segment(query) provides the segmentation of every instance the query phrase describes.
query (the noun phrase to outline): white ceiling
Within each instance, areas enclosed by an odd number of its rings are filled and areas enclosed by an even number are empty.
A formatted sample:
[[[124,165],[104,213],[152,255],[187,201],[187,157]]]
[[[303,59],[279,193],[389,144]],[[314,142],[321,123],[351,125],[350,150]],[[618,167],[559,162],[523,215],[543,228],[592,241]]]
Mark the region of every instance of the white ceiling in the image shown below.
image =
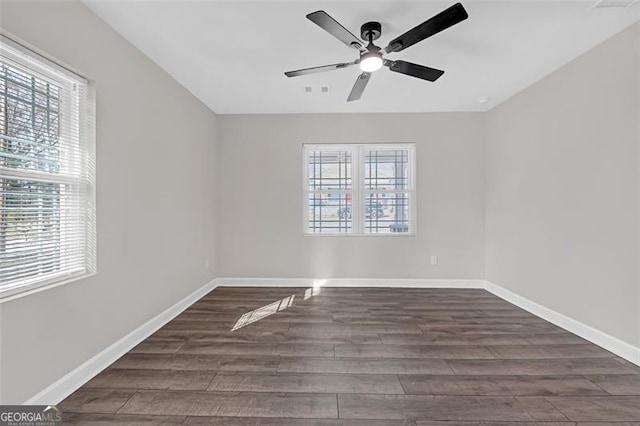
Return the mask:
[[[385,47],[388,41],[456,2],[346,1],[309,2],[182,1],[105,1],[85,0],[86,4],[106,22],[147,55],[214,111],[221,114],[256,113],[381,112],[486,111],[640,19],[640,5],[622,9],[589,9],[593,2],[517,1],[488,2],[476,0],[462,1],[469,14],[469,19],[402,52],[388,55],[391,59],[402,59],[445,70],[444,77],[433,83],[394,73],[384,68],[374,74],[360,101],[347,103],[346,99],[360,71],[357,66],[326,73],[292,78],[284,77],[285,71],[357,59],[357,51],[346,46],[305,18],[311,11],[324,10],[358,36],[361,23],[372,20],[381,21],[384,35],[375,44]],[[477,102],[478,97],[490,97],[491,101],[482,105]],[[320,93],[320,85],[329,85],[330,93]],[[314,86],[312,94],[305,94],[304,86]],[[602,78],[616,78],[613,69],[611,75]]]

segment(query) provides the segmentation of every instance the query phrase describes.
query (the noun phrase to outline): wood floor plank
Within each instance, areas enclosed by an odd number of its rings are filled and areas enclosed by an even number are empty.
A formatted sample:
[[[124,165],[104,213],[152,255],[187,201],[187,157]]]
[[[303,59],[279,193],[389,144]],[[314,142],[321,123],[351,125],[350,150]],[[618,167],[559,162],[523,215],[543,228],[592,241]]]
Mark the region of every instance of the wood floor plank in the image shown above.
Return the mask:
[[[496,422],[486,421],[479,422],[457,421],[430,421],[418,420],[414,422],[416,426],[576,426],[575,422],[531,422],[527,421],[523,422],[516,422],[512,421],[508,422]],[[587,426],[614,426],[614,425],[591,424]],[[615,424],[615,426],[631,426],[629,425]],[[639,424],[634,426],[640,426]]]
[[[532,345],[524,346],[492,346],[488,349],[496,358],[507,359],[540,359],[563,358],[613,358],[613,354],[603,349],[592,344],[587,345],[550,345],[536,346]]]
[[[475,299],[471,298],[466,300],[456,299],[455,297],[448,300],[444,299],[437,300],[436,298],[430,298],[422,301],[413,299],[407,302],[397,303],[395,307],[399,309],[403,309],[412,310],[416,309],[429,310],[456,309],[469,309],[473,307],[477,309],[485,310],[504,309],[515,309],[514,305],[497,298],[491,299]],[[381,305],[388,305],[393,304],[393,299],[389,299],[375,303],[355,299],[361,303],[366,303],[373,307]],[[339,303],[349,303],[354,302],[342,299]]]
[[[482,347],[464,346],[441,346],[435,345],[431,346],[421,345],[353,345],[339,344],[335,346],[335,356],[347,358],[413,358],[418,359],[422,358],[437,359],[492,359],[497,358],[487,349]]]
[[[152,416],[111,414],[91,413],[63,413],[63,422],[64,426],[111,426],[115,425],[122,426],[153,426],[182,425],[185,421],[187,416]]]
[[[463,309],[437,310],[433,311],[421,309],[416,309],[410,310],[405,308],[398,310],[374,308],[367,310],[367,314],[361,313],[348,313],[337,314],[341,317],[345,319],[351,316],[358,316],[369,315],[381,317],[386,317],[392,319],[405,317],[421,319],[429,319],[435,317],[451,317],[455,316],[459,318],[466,317],[471,318],[486,317],[490,316],[485,311],[477,309]],[[510,312],[503,309],[497,311],[504,312]],[[333,318],[337,318],[335,314]]]
[[[276,370],[279,360],[278,356],[271,356],[213,355],[177,354],[173,355],[163,354],[144,354],[128,353],[110,366],[110,368],[119,369],[147,369],[180,370],[223,371],[244,371],[271,372]]]
[[[184,342],[176,341],[161,341],[145,340],[139,344],[130,351],[132,353],[174,353],[178,351],[182,346]]]
[[[494,316],[480,317],[469,317],[452,314],[448,320],[446,317],[437,317],[423,318],[418,322],[428,325],[448,325],[446,326],[457,325],[461,326],[470,325],[493,325],[506,324],[529,325],[539,325],[544,326],[549,324],[549,323],[539,318],[533,317],[511,317],[507,316],[503,317]]]
[[[619,422],[624,421],[629,421],[640,422],[640,397],[626,396],[620,396],[598,397],[593,396],[591,397],[548,397],[547,399],[555,407],[573,421],[606,421],[610,422],[615,421]]]
[[[129,352],[110,365],[108,369],[123,369],[178,370],[189,370],[188,366],[193,362],[195,356],[190,356],[167,354],[147,354],[133,353]]]
[[[495,310],[489,309],[482,309],[481,312],[488,316],[493,317],[537,317],[531,313],[519,308],[515,307],[512,309],[499,309]]]
[[[415,421],[403,420],[355,420],[333,419],[302,419],[298,418],[294,419],[280,418],[247,418],[215,417],[188,417],[183,424],[187,426],[416,426]]]
[[[286,343],[226,343],[209,341],[207,342],[189,342],[182,346],[179,352],[181,354],[201,354],[224,355],[254,355],[258,356],[262,355],[271,356],[334,356],[334,345],[330,344],[308,343],[304,344]]]
[[[310,306],[309,305],[299,306],[295,305],[287,309],[287,312],[294,314],[306,314],[327,315],[359,313],[365,314],[369,312],[369,308],[366,306],[351,306],[347,305],[333,306],[322,305]]]
[[[289,331],[300,333],[306,333],[312,336],[318,333],[322,334],[325,333],[346,334],[357,333],[383,333],[423,334],[418,325],[412,324],[389,324],[383,325],[373,324],[369,325],[361,324],[357,325],[339,324],[292,324]]]
[[[633,374],[631,375],[611,375],[591,376],[587,376],[587,378],[610,394],[621,396],[625,395],[634,396],[640,396],[640,374]]]
[[[85,384],[85,388],[112,388],[133,389],[137,390],[142,389],[173,390],[206,390],[216,374],[215,372],[192,371],[160,370],[156,369],[132,370],[115,369],[111,368],[104,371]]]
[[[333,316],[326,314],[294,314],[284,311],[270,316],[261,321],[269,322],[294,323],[333,323]],[[243,314],[231,313],[214,313],[205,311],[191,310],[187,310],[174,319],[184,321],[204,321],[225,322],[234,324]]]
[[[339,314],[332,316],[334,322],[340,324],[364,325],[379,324],[397,324],[428,323],[438,321],[446,323],[450,323],[454,321],[453,317],[446,315],[442,315],[435,317],[425,317],[417,315],[383,315],[361,314],[354,315],[352,314]]]
[[[564,331],[553,325],[549,324],[517,324],[465,325],[450,325],[442,324],[438,325],[420,324],[419,329],[426,333],[433,334],[454,334],[458,335],[473,334],[517,334],[532,333],[536,334],[547,333],[563,333]]]
[[[333,359],[327,358],[281,358],[277,371],[281,372],[304,373],[326,373],[379,374],[437,374],[442,375],[453,374],[446,361],[437,359],[367,359],[361,358],[357,359],[337,358]]]
[[[588,375],[611,374],[632,374],[634,371],[610,358],[596,358],[594,359],[544,359],[530,360],[526,359],[494,360],[448,360],[448,364],[456,374],[467,375]]]
[[[459,396],[385,395],[339,394],[338,399],[340,418],[350,419],[354,418],[367,419],[411,419],[459,421],[461,420],[510,422],[515,421],[563,421],[567,418],[556,409],[546,399],[539,397],[479,397]]]
[[[257,332],[253,333],[244,331],[239,333],[233,332],[203,331],[181,330],[159,330],[147,339],[153,341],[209,342],[228,343],[296,343],[329,344],[345,343],[346,344],[358,344],[381,343],[380,336],[378,333],[339,334],[333,333],[317,333],[313,335],[309,335],[304,333],[282,332]],[[514,344],[527,344],[527,342],[515,342]]]
[[[256,302],[252,303],[223,301],[207,300],[201,300],[194,303],[189,309],[193,310],[210,312],[229,313],[231,312],[236,313],[242,313],[249,312],[264,306],[264,302]]]
[[[253,328],[248,326],[236,330],[204,329],[187,329],[173,330],[164,328],[157,331],[150,337],[157,338],[164,336],[175,337],[167,340],[187,340],[191,337],[197,338],[198,336],[203,337],[216,337],[225,338],[231,341],[247,341],[252,342],[258,339],[266,340],[267,339],[274,339],[274,341],[282,340],[284,336],[289,334],[288,330],[283,331],[260,328]]]
[[[163,327],[164,330],[198,330],[203,331],[208,330],[221,332],[224,331],[231,331],[235,323],[233,322],[215,322],[207,321],[185,320],[173,320]],[[276,331],[283,332],[288,330],[290,326],[288,323],[263,323],[257,322],[250,325],[252,331],[261,330],[272,332]]]
[[[380,339],[383,344],[416,345],[436,345],[455,346],[453,345],[476,346],[509,345],[526,345],[530,344],[524,337],[528,335],[506,334],[491,335],[479,334],[468,334],[463,336],[455,335],[433,335],[424,333],[420,335],[412,334],[384,334],[380,335]]]
[[[337,332],[315,332],[312,334],[296,331],[289,331],[283,335],[285,335],[285,341],[296,343],[308,342],[340,344],[370,344],[381,343],[380,334],[375,332],[355,332],[351,333]]]
[[[60,404],[63,412],[111,413],[114,413],[122,407],[136,392],[132,390],[114,389],[94,389],[83,387],[73,393]]]
[[[575,335],[568,332],[562,333],[553,333],[541,334],[525,335],[524,339],[530,344],[535,345],[557,345],[580,344],[580,345],[587,344],[591,344],[591,343]]]
[[[286,374],[282,373],[274,374],[239,373],[218,373],[208,388],[209,391],[244,392],[331,393],[368,393],[391,394],[403,394],[403,389],[397,376],[393,375],[353,374]]]
[[[580,376],[447,376],[423,375],[402,375],[399,379],[406,394],[443,395],[460,395],[509,396],[544,396],[607,395],[605,391],[589,380]]]
[[[637,365],[630,362],[624,359],[617,357],[616,356],[615,360],[622,365],[632,370],[637,374],[640,374],[640,365]]]
[[[335,395],[327,394],[296,394],[252,393],[187,392],[173,391],[139,391],[118,411],[123,414],[209,416],[255,417],[310,418],[337,418],[337,405]]]

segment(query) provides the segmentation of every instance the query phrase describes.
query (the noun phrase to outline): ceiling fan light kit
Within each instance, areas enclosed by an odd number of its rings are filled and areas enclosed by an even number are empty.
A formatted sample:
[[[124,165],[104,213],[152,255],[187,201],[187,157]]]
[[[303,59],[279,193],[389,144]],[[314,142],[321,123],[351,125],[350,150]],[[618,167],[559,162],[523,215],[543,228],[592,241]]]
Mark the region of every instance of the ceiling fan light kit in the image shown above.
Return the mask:
[[[383,63],[382,54],[375,52],[368,52],[360,56],[360,69],[365,72],[373,72],[378,70],[382,67]]]
[[[348,46],[359,50],[361,56],[354,61],[284,72],[287,77],[294,77],[344,68],[358,64],[363,73],[359,75],[347,100],[349,102],[359,100],[372,74],[383,66],[388,67],[391,71],[433,82],[443,75],[444,71],[400,60],[387,60],[382,56],[386,53],[392,53],[399,52],[460,22],[468,18],[468,14],[461,3],[457,3],[447,9],[401,35],[393,40],[383,49],[372,43],[382,35],[382,25],[378,22],[367,22],[361,26],[361,38],[368,42],[367,46],[347,29],[322,10],[308,14],[307,18]]]

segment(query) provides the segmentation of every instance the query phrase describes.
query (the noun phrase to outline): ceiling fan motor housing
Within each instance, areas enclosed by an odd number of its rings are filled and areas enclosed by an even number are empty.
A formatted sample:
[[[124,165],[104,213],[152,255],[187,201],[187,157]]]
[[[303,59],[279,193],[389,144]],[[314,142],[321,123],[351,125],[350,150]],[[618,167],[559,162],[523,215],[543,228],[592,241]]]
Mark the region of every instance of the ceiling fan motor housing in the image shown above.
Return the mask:
[[[366,41],[370,41],[377,40],[381,35],[381,30],[382,28],[380,22],[371,21],[366,23],[361,26],[361,35],[362,39]]]

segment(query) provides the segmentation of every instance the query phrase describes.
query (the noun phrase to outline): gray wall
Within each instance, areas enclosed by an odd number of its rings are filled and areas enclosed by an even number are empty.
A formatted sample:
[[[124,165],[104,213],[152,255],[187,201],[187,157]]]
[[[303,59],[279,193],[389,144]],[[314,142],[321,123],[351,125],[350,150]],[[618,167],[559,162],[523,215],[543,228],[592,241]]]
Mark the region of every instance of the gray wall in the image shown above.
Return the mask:
[[[364,278],[433,278],[482,279],[484,263],[484,179],[483,150],[484,116],[479,113],[444,113],[440,114],[359,114],[219,116],[218,158],[224,159],[217,166],[218,198],[217,272],[220,277]],[[395,237],[302,236],[302,143],[372,143],[376,142],[415,142],[417,157],[417,236]],[[430,266],[429,255],[438,255],[438,266]]]
[[[1,340],[0,366],[2,403],[21,403],[123,336],[215,277],[214,268],[204,268],[204,258],[214,259],[214,173],[216,116],[158,67],[118,35],[84,6],[75,2],[10,2],[2,1],[1,27],[27,42],[86,74],[97,87],[97,194],[98,275],[0,305]]]
[[[640,61],[639,57],[640,23],[609,40],[527,89],[490,112],[487,118],[488,132],[486,150],[486,279],[523,296],[632,344],[640,345],[640,285],[638,273],[639,190],[640,98]]]

